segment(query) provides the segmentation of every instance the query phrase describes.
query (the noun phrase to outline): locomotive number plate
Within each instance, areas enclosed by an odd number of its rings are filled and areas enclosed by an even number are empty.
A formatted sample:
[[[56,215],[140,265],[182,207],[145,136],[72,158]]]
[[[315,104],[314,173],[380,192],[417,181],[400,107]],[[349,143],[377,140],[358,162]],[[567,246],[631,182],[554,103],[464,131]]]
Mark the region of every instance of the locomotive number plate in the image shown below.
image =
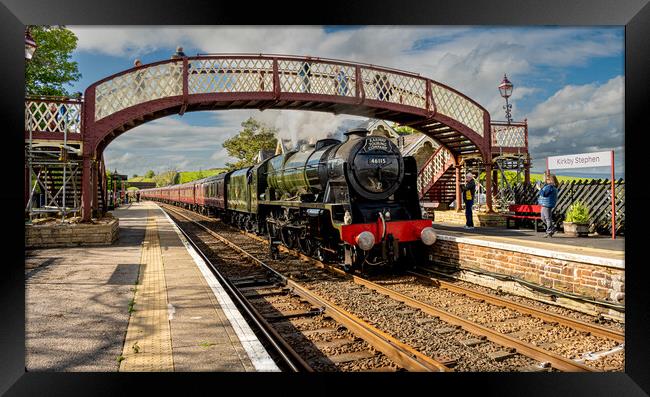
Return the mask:
[[[382,164],[382,165],[387,163],[387,159],[385,158],[377,157],[373,157],[368,160],[369,164],[378,165],[378,164]]]

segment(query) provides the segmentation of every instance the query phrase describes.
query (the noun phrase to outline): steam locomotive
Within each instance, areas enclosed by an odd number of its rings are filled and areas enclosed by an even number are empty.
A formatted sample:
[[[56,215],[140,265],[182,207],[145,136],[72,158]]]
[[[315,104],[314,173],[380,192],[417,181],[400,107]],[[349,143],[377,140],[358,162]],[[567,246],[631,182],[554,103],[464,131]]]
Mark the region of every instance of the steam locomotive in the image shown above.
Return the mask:
[[[179,185],[141,190],[141,197],[182,206],[204,214],[217,216],[226,222],[248,231],[268,236],[271,249],[276,251],[280,243],[323,261],[339,263],[348,271],[356,269],[366,272],[368,266],[403,266],[413,262],[419,251],[435,242],[437,237],[430,219],[425,219],[419,203],[417,187],[417,166],[414,157],[403,157],[395,144],[383,136],[369,136],[366,128],[348,130],[345,142],[334,139],[321,139],[314,145],[304,145],[299,149],[265,159],[253,166]]]

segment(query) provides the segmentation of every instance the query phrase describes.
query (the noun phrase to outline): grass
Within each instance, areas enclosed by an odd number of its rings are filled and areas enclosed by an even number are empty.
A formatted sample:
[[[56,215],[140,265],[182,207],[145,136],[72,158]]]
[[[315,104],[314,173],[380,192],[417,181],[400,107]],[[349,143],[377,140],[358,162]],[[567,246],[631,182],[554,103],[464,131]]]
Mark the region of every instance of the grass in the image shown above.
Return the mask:
[[[207,347],[206,348],[217,344],[205,341],[203,341],[199,343],[199,346],[203,347]]]
[[[128,308],[128,312],[131,313],[136,310],[134,308],[135,302],[135,301],[133,298],[129,303]]]
[[[137,341],[133,344],[132,348],[135,354],[139,353],[140,349],[140,348]]]
[[[119,355],[116,360],[117,360],[118,363],[121,363],[124,359],[125,361],[125,357],[121,355]]]
[[[152,178],[147,178],[143,176],[139,176],[137,177],[133,177],[128,179],[127,182],[154,182],[154,179]]]
[[[217,168],[213,169],[194,171],[186,171],[180,172],[180,183],[185,183],[215,175],[225,172],[228,169],[224,168]]]

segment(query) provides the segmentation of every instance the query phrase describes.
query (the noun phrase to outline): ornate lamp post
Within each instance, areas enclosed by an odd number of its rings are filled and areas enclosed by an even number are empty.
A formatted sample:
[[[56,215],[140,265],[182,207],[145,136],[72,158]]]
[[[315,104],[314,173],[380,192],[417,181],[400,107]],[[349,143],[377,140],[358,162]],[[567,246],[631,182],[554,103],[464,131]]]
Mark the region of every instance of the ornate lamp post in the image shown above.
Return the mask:
[[[31,60],[36,50],[37,46],[29,31],[29,28],[25,28],[25,59],[27,60]]]
[[[513,90],[513,85],[507,78],[506,74],[504,72],[504,77],[501,83],[498,87],[501,96],[506,99],[506,104],[503,108],[505,111],[508,124],[512,123],[511,112],[512,105],[508,103],[508,99],[511,95]]]

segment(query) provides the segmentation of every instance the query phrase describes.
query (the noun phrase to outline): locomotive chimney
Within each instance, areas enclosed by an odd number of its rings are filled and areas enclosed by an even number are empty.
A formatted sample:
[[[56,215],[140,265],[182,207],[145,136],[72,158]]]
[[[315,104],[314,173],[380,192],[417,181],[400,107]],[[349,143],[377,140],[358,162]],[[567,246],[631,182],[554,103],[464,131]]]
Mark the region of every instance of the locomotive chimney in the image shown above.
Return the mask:
[[[349,141],[360,139],[366,137],[369,132],[367,129],[363,128],[355,128],[347,131],[345,134],[347,138],[346,142]]]

